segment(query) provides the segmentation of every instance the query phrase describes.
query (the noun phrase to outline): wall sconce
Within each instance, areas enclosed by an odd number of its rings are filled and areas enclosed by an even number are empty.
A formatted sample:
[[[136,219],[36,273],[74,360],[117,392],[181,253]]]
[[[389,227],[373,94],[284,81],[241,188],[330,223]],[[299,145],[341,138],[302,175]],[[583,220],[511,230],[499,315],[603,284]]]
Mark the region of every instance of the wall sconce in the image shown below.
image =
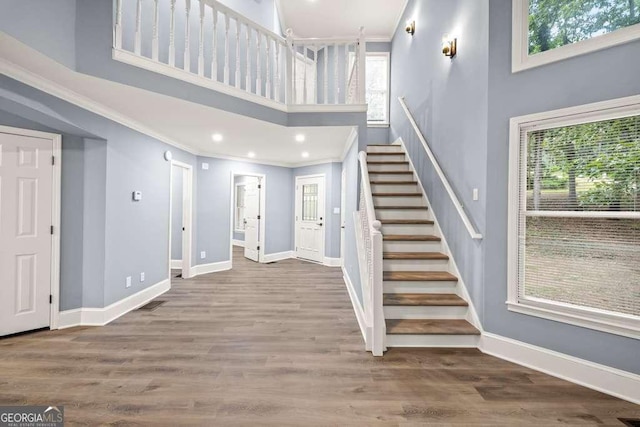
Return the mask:
[[[442,42],[442,51],[445,56],[451,58],[455,57],[457,53],[457,38],[451,38],[448,34],[444,34]]]
[[[416,26],[415,19],[414,21],[408,22],[406,27],[405,30],[407,33],[413,36],[415,33]]]

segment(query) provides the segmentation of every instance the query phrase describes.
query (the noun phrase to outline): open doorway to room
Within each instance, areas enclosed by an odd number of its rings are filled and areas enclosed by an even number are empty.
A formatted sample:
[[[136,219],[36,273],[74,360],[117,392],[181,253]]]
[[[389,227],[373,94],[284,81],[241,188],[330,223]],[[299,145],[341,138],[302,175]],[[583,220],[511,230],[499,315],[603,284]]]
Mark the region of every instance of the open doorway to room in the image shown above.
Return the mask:
[[[170,237],[169,241],[170,269],[170,275],[172,283],[177,279],[192,277],[191,264],[192,196],[193,169],[191,165],[176,161],[171,161],[170,209]]]
[[[243,257],[253,262],[264,262],[265,251],[266,219],[266,175],[248,173],[232,172],[231,179],[231,234],[230,259],[233,260],[234,255]]]

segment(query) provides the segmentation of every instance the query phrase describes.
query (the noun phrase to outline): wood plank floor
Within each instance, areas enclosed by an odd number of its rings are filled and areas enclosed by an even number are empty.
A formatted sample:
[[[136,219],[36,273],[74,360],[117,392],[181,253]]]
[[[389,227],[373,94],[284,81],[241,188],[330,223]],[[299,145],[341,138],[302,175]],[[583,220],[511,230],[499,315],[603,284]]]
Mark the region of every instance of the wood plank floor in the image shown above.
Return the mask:
[[[0,405],[47,404],[64,405],[67,424],[176,425],[404,425],[527,426],[588,425],[622,426],[617,417],[640,418],[640,407],[468,349],[392,349],[381,359],[366,354],[340,270],[292,260],[262,266],[244,260],[236,251],[233,271],[175,281],[171,291],[160,298],[168,301],[154,311],[135,311],[104,327],[41,332],[0,340]]]

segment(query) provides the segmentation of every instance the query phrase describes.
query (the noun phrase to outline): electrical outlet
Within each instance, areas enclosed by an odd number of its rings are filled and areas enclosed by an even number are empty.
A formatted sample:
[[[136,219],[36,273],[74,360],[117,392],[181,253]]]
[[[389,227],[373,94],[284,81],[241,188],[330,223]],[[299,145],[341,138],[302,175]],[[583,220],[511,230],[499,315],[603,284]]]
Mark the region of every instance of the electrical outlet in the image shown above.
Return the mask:
[[[127,276],[129,277],[126,277],[126,288],[130,288],[132,285],[132,280],[131,276]]]
[[[200,259],[205,259],[206,257],[206,253],[205,251],[201,251],[200,255]]]
[[[209,170],[209,163],[207,163],[203,162],[202,165],[202,170]]]
[[[473,199],[474,201],[478,201],[479,199],[479,192],[477,188],[474,188],[473,191]]]
[[[140,282],[144,282],[145,280],[145,274],[146,273],[142,272],[140,274]]]

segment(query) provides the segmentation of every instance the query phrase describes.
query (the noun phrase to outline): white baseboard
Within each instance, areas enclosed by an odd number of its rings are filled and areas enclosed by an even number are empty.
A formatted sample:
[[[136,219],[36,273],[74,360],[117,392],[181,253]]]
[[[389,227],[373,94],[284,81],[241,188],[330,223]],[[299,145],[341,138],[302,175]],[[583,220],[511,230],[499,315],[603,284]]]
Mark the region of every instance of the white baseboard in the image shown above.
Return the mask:
[[[348,291],[357,320],[359,326],[363,337],[366,343],[367,332],[367,328],[365,316],[363,309],[359,301],[353,284],[346,270],[343,268],[342,270],[343,274],[343,278]]]
[[[295,258],[294,257],[294,252],[292,251],[288,251],[284,252],[271,254],[267,254],[264,256],[263,263],[267,263],[281,261],[287,259]]]
[[[482,352],[547,374],[589,388],[602,392],[636,404],[640,404],[640,375],[638,375],[585,360],[497,335],[484,332],[482,336],[479,347]]]
[[[230,270],[232,269],[232,261],[225,261],[221,262],[207,264],[192,266],[192,276],[190,277],[195,277],[201,275]]]
[[[341,267],[342,265],[342,263],[341,258],[336,258],[324,257],[324,262],[322,263],[326,266],[331,267]]]
[[[110,305],[104,308],[82,308],[60,312],[59,317],[58,329],[62,329],[77,326],[103,326],[127,313],[134,310],[170,290],[170,280],[166,279],[156,284],[142,290]]]
[[[243,247],[244,249],[245,243],[243,240],[238,240],[234,239],[232,241],[232,245],[234,246]]]
[[[173,258],[170,262],[170,268],[173,269],[182,269],[182,260],[173,260]]]

